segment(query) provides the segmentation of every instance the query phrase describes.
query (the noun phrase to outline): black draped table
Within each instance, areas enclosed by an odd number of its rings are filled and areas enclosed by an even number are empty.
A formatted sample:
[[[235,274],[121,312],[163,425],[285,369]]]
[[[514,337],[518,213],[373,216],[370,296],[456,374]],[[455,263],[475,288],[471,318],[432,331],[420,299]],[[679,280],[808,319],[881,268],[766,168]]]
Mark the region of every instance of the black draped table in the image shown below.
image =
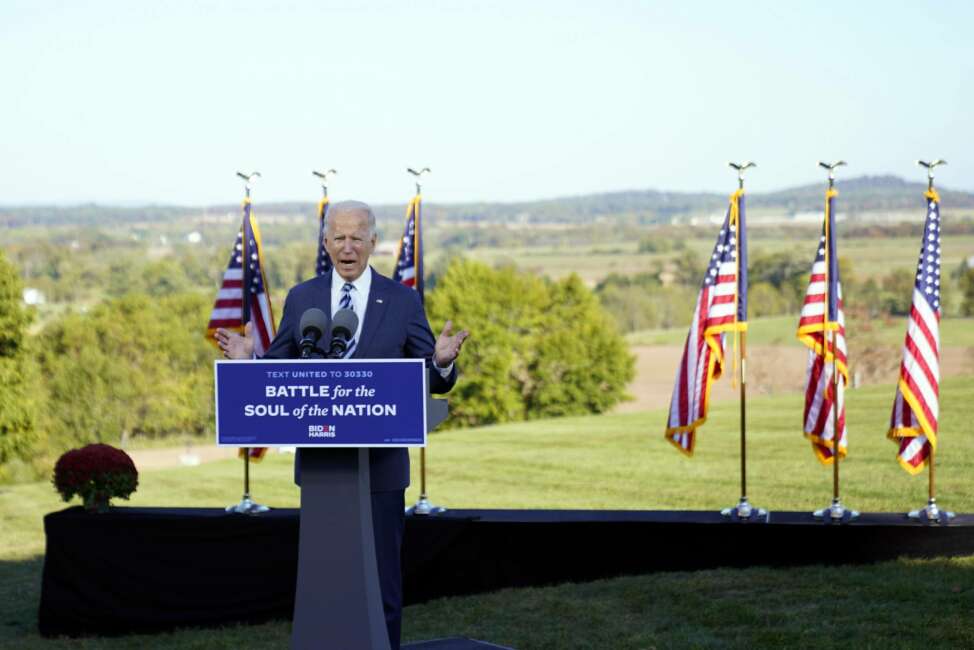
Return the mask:
[[[974,555],[974,515],[959,515],[949,526],[927,525],[909,521],[901,514],[864,514],[855,522],[841,525],[816,522],[809,513],[772,513],[767,521],[740,523],[727,521],[715,512],[671,511],[624,511],[452,510],[436,516],[407,516],[403,554],[405,604],[413,604],[439,597],[666,570],[688,570],[726,566],[790,566],[824,562],[839,547],[845,563],[864,563],[899,558]],[[39,618],[42,635],[108,635],[160,631],[178,627],[252,623],[292,617],[296,579],[299,518],[297,509],[280,509],[256,516],[229,514],[217,509],[167,508],[114,508],[108,514],[87,514],[79,506],[45,515],[46,551]]]

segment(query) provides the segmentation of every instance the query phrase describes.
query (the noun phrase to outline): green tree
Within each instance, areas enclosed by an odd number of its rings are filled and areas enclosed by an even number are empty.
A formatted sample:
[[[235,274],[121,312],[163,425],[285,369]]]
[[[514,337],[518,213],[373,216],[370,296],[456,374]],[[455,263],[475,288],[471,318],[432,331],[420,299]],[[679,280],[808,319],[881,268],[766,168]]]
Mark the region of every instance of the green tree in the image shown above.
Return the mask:
[[[896,269],[882,278],[882,309],[888,315],[901,316],[909,314],[912,301],[915,279],[915,270],[905,269]]]
[[[633,375],[633,360],[612,322],[606,317],[592,293],[573,275],[557,284],[509,267],[494,269],[472,260],[454,259],[440,278],[435,291],[428,293],[427,308],[434,327],[440,327],[447,318],[472,332],[461,359],[462,379],[451,394],[452,424],[465,426],[568,414],[604,411],[624,397],[624,388]]]
[[[777,288],[767,282],[762,281],[751,284],[748,290],[747,301],[749,312],[748,317],[762,317],[787,313],[788,302]]]
[[[702,259],[693,249],[684,252],[674,259],[674,282],[680,285],[688,287],[699,288],[707,267],[706,261]]]
[[[960,313],[964,316],[974,316],[974,268],[967,267],[965,263],[959,274],[958,287],[962,296],[960,306]]]
[[[145,292],[152,296],[165,296],[188,290],[190,286],[190,281],[186,274],[184,262],[171,258],[164,258],[150,262],[143,267],[141,274],[141,284]]]
[[[875,277],[867,277],[858,287],[857,291],[849,297],[847,302],[850,306],[850,310],[860,312],[865,318],[872,319],[877,318],[884,314],[883,295],[879,287],[879,283]]]
[[[575,274],[573,274],[555,284],[548,284],[548,300],[540,330],[535,333],[535,355],[529,367],[531,383],[525,399],[528,419],[588,413],[602,413],[625,397],[625,387],[634,375],[634,359],[612,320],[600,307],[597,299]]]
[[[632,275],[610,274],[597,285],[595,291],[603,308],[610,314],[623,332],[630,332],[659,327],[662,319],[660,306],[657,299],[661,284],[659,277],[660,271]]]
[[[40,357],[48,394],[46,426],[55,453],[80,443],[93,442],[118,442],[133,434],[159,437],[172,434],[200,434],[209,429],[212,418],[212,361],[216,353],[200,334],[205,328],[208,298],[198,294],[178,294],[154,300],[143,294],[131,294],[101,304],[90,313],[70,315],[48,326],[42,334],[46,346]]]
[[[623,286],[612,284],[604,287],[597,295],[603,307],[613,318],[621,330],[625,332],[631,332],[658,327],[661,320],[660,311],[653,294],[658,290],[644,288],[639,286]]]
[[[596,286],[595,291],[603,307],[613,318],[622,331],[628,332],[651,328],[665,328],[684,325],[688,323],[692,314],[698,287],[679,284],[662,285],[660,278],[662,271],[656,271],[628,276],[617,274],[611,274]],[[704,271],[700,271],[701,278]]]
[[[673,240],[669,238],[658,236],[643,237],[639,242],[637,249],[637,253],[667,253],[672,251],[676,246]],[[677,240],[677,244],[682,244],[684,240]]]
[[[679,286],[668,286],[661,288],[655,298],[659,314],[659,320],[656,327],[661,328],[668,328],[689,325],[696,302],[698,291],[697,287]]]
[[[777,289],[784,303],[782,307],[784,312],[796,311],[802,304],[811,268],[810,264],[807,258],[797,255],[792,251],[782,251],[777,253],[769,254],[758,252],[752,255],[749,261],[748,279],[752,286],[756,286],[760,283],[766,283]]]
[[[12,476],[11,465],[13,461],[28,459],[37,438],[35,423],[37,402],[35,388],[37,377],[28,344],[27,329],[32,315],[25,307],[22,300],[22,284],[16,269],[7,259],[4,253],[0,250],[0,481],[9,480]]]

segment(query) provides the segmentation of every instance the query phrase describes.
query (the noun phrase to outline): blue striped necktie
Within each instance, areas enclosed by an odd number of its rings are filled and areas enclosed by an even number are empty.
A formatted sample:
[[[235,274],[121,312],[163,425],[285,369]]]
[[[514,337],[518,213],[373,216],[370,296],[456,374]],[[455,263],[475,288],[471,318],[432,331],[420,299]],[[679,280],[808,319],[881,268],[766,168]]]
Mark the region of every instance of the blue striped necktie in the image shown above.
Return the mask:
[[[339,305],[339,309],[348,309],[354,312],[354,305],[351,299],[351,292],[355,287],[350,283],[346,282],[342,287]],[[343,358],[351,356],[356,344],[353,331],[352,338],[349,342]]]

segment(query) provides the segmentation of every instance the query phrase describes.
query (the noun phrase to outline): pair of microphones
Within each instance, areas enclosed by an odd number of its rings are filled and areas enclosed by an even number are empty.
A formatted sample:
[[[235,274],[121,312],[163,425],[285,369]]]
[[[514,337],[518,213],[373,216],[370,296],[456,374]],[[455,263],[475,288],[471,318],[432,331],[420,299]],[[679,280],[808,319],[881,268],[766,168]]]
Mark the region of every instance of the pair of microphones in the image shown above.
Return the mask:
[[[330,332],[328,326],[329,319],[323,311],[317,308],[310,308],[303,313],[299,326],[301,337],[299,345],[301,358],[321,358],[336,359],[344,357],[358,327],[358,317],[355,312],[350,309],[339,309],[331,320]],[[328,330],[327,345],[327,350],[319,346],[325,334]]]

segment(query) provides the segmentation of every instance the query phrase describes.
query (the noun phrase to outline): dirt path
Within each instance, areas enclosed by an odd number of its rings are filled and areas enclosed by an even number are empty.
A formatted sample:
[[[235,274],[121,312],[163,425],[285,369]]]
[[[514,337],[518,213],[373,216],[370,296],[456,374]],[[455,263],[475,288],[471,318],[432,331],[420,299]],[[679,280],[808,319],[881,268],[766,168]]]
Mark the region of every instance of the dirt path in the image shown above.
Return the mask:
[[[180,447],[133,450],[127,452],[139,470],[151,470],[181,466],[191,466],[203,463],[235,457],[238,451],[234,448],[219,447],[214,444],[210,445],[185,445]]]
[[[627,413],[668,407],[674,385],[677,368],[681,360],[683,350],[682,346],[635,346],[631,349],[636,356],[636,377],[627,390],[635,399],[621,404],[612,412]],[[749,349],[748,364],[748,395],[767,394],[774,392],[793,392],[801,389],[805,370],[806,352],[798,346],[756,346]],[[729,381],[733,368],[725,368],[724,377],[713,385],[710,396],[711,402],[737,398],[740,390]]]
[[[676,369],[682,357],[682,346],[635,346],[631,349],[636,356],[636,377],[627,390],[635,399],[618,405],[612,412],[625,413],[668,407],[676,376]],[[747,372],[748,396],[803,391],[804,387],[808,350],[799,345],[763,345],[749,347]],[[944,348],[941,361],[941,377],[948,377],[971,374],[974,370],[974,350],[967,348]],[[886,368],[875,377],[859,375],[859,382],[864,385],[877,382],[888,383],[895,379],[898,368],[900,350],[890,349],[886,353],[891,356],[882,362]],[[725,375],[714,384],[710,394],[712,402],[738,398],[739,390],[729,381],[732,368],[725,368]]]

